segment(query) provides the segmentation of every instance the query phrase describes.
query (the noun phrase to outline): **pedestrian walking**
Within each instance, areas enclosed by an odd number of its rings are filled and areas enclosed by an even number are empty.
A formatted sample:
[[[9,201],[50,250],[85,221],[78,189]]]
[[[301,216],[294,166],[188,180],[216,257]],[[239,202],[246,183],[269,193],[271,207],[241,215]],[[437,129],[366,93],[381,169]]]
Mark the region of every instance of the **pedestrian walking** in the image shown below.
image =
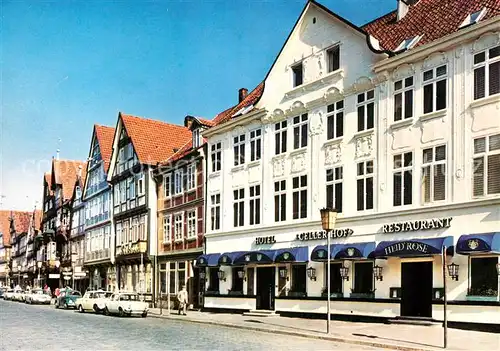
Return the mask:
[[[177,299],[179,303],[178,310],[178,311],[179,316],[181,312],[181,308],[183,311],[183,315],[186,315],[188,299],[188,295],[185,284],[183,285],[181,290],[179,291],[177,295]]]

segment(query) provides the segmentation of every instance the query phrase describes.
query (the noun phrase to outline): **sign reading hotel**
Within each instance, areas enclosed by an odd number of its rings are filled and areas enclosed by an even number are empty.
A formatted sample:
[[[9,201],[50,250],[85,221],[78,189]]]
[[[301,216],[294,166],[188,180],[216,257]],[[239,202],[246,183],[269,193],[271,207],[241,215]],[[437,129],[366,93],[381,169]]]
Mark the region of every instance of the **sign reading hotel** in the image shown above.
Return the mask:
[[[452,216],[447,218],[443,218],[424,220],[408,221],[383,225],[382,229],[383,233],[394,233],[415,231],[424,230],[432,230],[445,228],[449,228],[451,226]]]

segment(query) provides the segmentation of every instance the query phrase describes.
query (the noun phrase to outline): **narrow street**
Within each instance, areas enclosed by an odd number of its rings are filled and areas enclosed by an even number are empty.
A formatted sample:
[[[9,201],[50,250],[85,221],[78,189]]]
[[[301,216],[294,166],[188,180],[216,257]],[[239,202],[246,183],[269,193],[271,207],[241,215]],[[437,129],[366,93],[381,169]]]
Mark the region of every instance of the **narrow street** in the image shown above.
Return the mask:
[[[153,318],[128,318],[110,317],[88,313],[81,314],[72,310],[56,310],[54,306],[28,305],[21,303],[0,300],[0,350],[26,350],[30,349],[49,350],[204,350],[263,350],[267,349],[278,350],[378,350],[375,348],[337,343],[327,341],[249,331]]]

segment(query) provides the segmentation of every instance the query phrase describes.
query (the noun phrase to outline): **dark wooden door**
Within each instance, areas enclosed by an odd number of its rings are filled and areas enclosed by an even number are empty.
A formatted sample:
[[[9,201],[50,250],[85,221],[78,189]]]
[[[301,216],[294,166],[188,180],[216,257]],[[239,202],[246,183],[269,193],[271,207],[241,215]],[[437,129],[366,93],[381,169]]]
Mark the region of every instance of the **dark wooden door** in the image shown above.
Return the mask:
[[[401,316],[429,318],[432,317],[432,291],[433,279],[432,262],[406,262],[401,264]]]

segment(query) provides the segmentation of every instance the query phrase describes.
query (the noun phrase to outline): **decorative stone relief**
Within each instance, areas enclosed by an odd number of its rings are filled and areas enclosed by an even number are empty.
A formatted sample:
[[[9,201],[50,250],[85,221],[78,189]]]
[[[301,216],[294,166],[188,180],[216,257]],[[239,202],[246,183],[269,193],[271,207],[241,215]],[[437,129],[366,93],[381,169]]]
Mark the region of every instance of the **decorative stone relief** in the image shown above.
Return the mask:
[[[422,121],[420,125],[421,133],[421,143],[425,144],[445,139],[447,128],[445,128],[445,117],[441,118],[436,118],[424,121]]]
[[[246,180],[245,174],[243,168],[241,168],[233,172],[232,173],[232,184],[233,188],[238,188],[244,185]]]
[[[303,113],[307,111],[304,104],[300,101],[295,101],[290,107],[287,111],[287,115],[298,115]]]
[[[324,59],[323,50],[316,55],[316,59],[318,66],[318,78],[322,76],[323,76],[324,72],[324,64],[323,66]]]
[[[309,114],[309,135],[312,136],[320,134],[323,132],[323,114],[320,110],[316,110]]]
[[[306,162],[305,158],[306,154],[305,152],[303,153],[292,156],[291,161],[291,173],[295,173],[304,171],[306,168]]]
[[[260,164],[255,164],[257,165],[249,166],[248,171],[248,182],[251,183],[260,182],[262,173]]]
[[[374,85],[372,81],[369,77],[364,76],[358,78],[353,85],[353,89],[357,92],[359,92],[367,90],[373,88]]]
[[[284,175],[285,173],[285,159],[282,157],[278,157],[280,158],[275,158],[272,160],[273,170],[273,177],[280,177]]]
[[[402,64],[395,69],[392,75],[394,80],[399,80],[401,79],[415,74],[415,69],[413,64]]]
[[[422,70],[426,70],[431,68],[445,64],[448,62],[448,59],[444,52],[437,52],[428,56],[424,61],[422,65]]]
[[[391,147],[392,150],[397,150],[409,147],[412,145],[413,140],[412,130],[411,126],[407,126],[409,127],[399,129],[397,130],[392,130],[390,134],[392,138]]]
[[[340,162],[341,160],[341,153],[342,149],[341,144],[332,144],[334,145],[329,145],[325,146],[325,165],[333,165]]]
[[[341,91],[337,88],[335,87],[331,87],[325,92],[324,97],[325,102],[328,103],[338,101],[343,99],[345,97],[344,96]]]
[[[463,177],[463,170],[461,169],[457,169],[455,175],[457,179],[462,179]]]
[[[283,120],[286,118],[285,113],[283,110],[279,109],[275,109],[272,113],[268,113],[265,117],[263,117],[261,121],[264,123],[275,123],[279,121]]]
[[[457,48],[456,47],[455,54],[455,58],[458,59],[463,55],[463,51],[464,51],[462,46],[461,46]]]
[[[373,137],[374,136],[371,135],[357,138],[355,143],[356,147],[356,158],[365,157],[370,156],[372,152],[373,148]]]
[[[486,33],[476,40],[472,46],[471,51],[474,52],[478,52],[497,45],[500,44],[500,32],[488,32],[490,33]]]
[[[232,134],[233,136],[237,136],[243,134],[244,134],[248,131],[247,128],[244,127],[240,125],[238,125],[232,130]]]
[[[472,118],[473,118],[471,131],[476,132],[494,128],[500,128],[500,118],[498,118],[500,114],[500,101],[494,102],[477,107],[471,109]],[[492,116],[498,116],[495,118]]]

